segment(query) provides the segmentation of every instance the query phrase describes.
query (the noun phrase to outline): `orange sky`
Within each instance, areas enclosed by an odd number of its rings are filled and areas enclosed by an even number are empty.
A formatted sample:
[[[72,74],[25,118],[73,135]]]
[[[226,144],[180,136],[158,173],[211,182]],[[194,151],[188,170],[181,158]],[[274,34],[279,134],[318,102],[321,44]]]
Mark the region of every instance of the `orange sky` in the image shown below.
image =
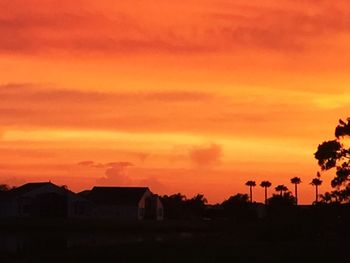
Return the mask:
[[[0,175],[1,182],[17,185],[29,181],[51,180],[59,184],[67,184],[76,191],[96,185],[148,185],[155,192],[162,194],[180,192],[189,196],[203,192],[211,202],[218,202],[237,192],[248,192],[244,184],[246,180],[270,180],[274,185],[282,183],[293,189],[288,180],[293,176],[300,176],[303,182],[300,187],[300,202],[307,203],[312,202],[314,192],[309,183],[319,169],[313,156],[319,143],[332,137],[338,118],[349,117],[350,103],[350,5],[349,1],[289,0],[188,0],[184,1],[152,0],[113,1],[109,0],[1,0],[0,5]],[[256,201],[263,201],[263,189],[259,186],[255,190]],[[327,190],[331,175],[327,175],[321,191]]]

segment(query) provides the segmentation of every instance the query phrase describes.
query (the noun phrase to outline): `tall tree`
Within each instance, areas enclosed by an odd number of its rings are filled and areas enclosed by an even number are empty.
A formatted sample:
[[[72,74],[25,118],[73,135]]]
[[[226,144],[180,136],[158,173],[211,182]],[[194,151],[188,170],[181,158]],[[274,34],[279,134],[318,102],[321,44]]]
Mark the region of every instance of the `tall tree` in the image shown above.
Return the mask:
[[[280,196],[283,196],[283,193],[288,191],[288,188],[284,185],[277,185],[279,186],[275,187],[275,190],[278,192],[280,192]]]
[[[319,202],[318,201],[318,195],[319,197],[318,191],[318,187],[322,184],[322,180],[319,178],[316,178],[312,179],[312,180],[310,184],[314,186],[315,186],[315,203]]]
[[[250,191],[250,201],[252,204],[253,200],[253,187],[257,186],[256,185],[256,182],[254,181],[247,181],[245,185],[249,187]]]
[[[271,182],[267,181],[262,181],[260,185],[260,186],[264,188],[265,194],[265,205],[267,205],[267,197],[268,199],[267,194],[268,196],[267,192],[267,189],[272,186]]]
[[[335,132],[335,139],[333,140],[325,141],[319,145],[317,150],[315,156],[322,171],[330,170],[334,168],[336,170],[336,174],[331,182],[332,188],[343,189],[342,194],[350,193],[350,149],[345,144],[346,139],[350,138],[350,118],[347,118],[346,122],[340,119],[339,123],[336,127]]]
[[[296,206],[298,203],[298,184],[302,183],[301,182],[301,179],[298,177],[294,177],[292,178],[291,179],[291,183],[294,184],[295,190],[295,196]]]

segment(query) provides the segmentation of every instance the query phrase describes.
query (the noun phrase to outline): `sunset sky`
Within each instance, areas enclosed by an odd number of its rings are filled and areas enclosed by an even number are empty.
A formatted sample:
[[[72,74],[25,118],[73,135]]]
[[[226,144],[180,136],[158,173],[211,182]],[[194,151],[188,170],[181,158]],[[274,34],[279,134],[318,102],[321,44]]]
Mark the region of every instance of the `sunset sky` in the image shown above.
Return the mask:
[[[248,193],[248,188],[244,185],[247,180],[269,180],[275,185],[284,184],[293,189],[289,182],[291,177],[298,176],[302,178],[299,199],[301,203],[313,202],[314,190],[309,183],[319,169],[313,155],[321,141],[332,139],[338,119],[350,116],[350,2],[345,0],[332,1],[320,0],[133,0],[124,1],[104,0],[0,0],[0,183],[16,185],[31,181],[51,181],[58,184],[66,184],[76,192],[96,185],[149,186],[153,192],[161,194],[183,193],[190,197],[197,193],[204,193],[210,203],[220,202],[237,192]],[[327,190],[332,174],[323,175],[322,193]],[[263,201],[263,189],[256,186],[254,193],[256,201]]]

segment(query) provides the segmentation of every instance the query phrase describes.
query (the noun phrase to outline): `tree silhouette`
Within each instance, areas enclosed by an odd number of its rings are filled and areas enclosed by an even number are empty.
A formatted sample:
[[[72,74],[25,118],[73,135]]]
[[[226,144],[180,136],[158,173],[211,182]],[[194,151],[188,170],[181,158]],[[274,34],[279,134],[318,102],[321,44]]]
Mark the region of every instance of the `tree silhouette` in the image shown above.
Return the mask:
[[[243,194],[239,193],[233,196],[230,196],[229,199],[225,200],[222,204],[223,206],[226,205],[230,204],[235,205],[245,205],[249,204],[249,196],[247,194]]]
[[[320,202],[328,204],[333,203],[341,203],[345,201],[348,201],[349,199],[350,194],[346,191],[348,190],[334,190],[330,192],[325,192],[324,194],[320,194]]]
[[[279,186],[275,187],[275,190],[278,192],[280,192],[280,196],[283,196],[283,193],[288,191],[288,188],[284,185],[277,185]]]
[[[267,205],[267,189],[272,186],[271,182],[267,181],[262,181],[260,185],[260,186],[264,188],[265,194],[265,205]]]
[[[344,143],[346,139],[350,137],[350,118],[347,118],[346,122],[340,119],[338,124],[335,130],[335,140],[326,141],[320,144],[315,154],[314,154],[322,171],[329,170],[335,167],[336,171],[336,175],[331,182],[332,187],[343,188],[346,190],[342,194],[349,193],[350,195],[350,148],[347,148]]]
[[[327,192],[324,192],[326,193],[320,195],[320,199],[321,201],[319,202],[324,203],[330,204],[328,203],[333,203],[333,197],[331,193]]]
[[[285,191],[282,195],[280,194],[273,194],[268,200],[268,206],[271,207],[280,207],[278,208],[287,207],[292,207],[295,202],[295,197],[293,197],[290,191]]]
[[[348,203],[350,200],[350,189],[349,187],[341,190],[334,190],[330,192],[325,192],[322,196],[322,193],[320,196],[322,204],[323,203],[344,203],[342,202]]]
[[[185,212],[186,200],[187,202],[186,196],[181,194],[182,193],[179,193],[168,196],[169,195],[161,196],[161,200],[164,207],[164,213],[167,218],[172,219],[179,219],[184,217]]]
[[[198,194],[193,197],[193,198],[186,200],[186,204],[187,214],[191,216],[192,217],[199,217],[203,216],[206,207],[207,201],[207,199],[202,194]]]
[[[269,198],[267,204],[268,202],[267,210],[268,208],[268,215],[272,218],[288,218],[293,215],[293,208],[295,208],[295,198],[289,191],[285,191],[282,195],[280,194],[274,194]],[[284,187],[279,187],[284,189],[285,186],[281,185]]]
[[[322,180],[318,178],[314,178],[314,180],[313,178],[310,184],[314,186],[315,186],[315,203],[319,202],[318,201],[318,187],[322,184]]]
[[[235,195],[230,197],[226,200],[222,202],[221,207],[223,208],[226,215],[227,216],[233,219],[240,220],[245,220],[253,218],[255,216],[251,208],[250,210],[250,203],[249,196],[246,194],[241,194],[239,193]]]
[[[302,183],[301,182],[301,179],[298,177],[294,177],[292,178],[291,179],[291,183],[294,184],[295,188],[295,200],[297,206],[298,203],[298,186],[297,188],[298,184]]]
[[[203,216],[205,211],[207,200],[202,194],[198,194],[191,198],[192,199],[187,199],[186,196],[181,194],[182,193],[178,193],[169,196],[165,195],[160,198],[164,207],[164,213],[167,218],[172,219],[197,218]]]
[[[252,204],[253,200],[253,189],[252,191],[253,187],[257,186],[256,185],[256,182],[254,181],[247,181],[245,185],[248,186],[249,186],[250,192],[250,201]]]

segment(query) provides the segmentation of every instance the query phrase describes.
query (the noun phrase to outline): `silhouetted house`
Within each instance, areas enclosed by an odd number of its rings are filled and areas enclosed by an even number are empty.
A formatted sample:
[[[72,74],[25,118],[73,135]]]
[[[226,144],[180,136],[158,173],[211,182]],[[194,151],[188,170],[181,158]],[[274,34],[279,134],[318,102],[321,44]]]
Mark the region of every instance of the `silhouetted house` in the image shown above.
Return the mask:
[[[154,194],[146,187],[94,187],[93,189],[81,192],[80,195],[96,204],[96,216],[103,218],[129,219],[142,220],[144,219],[163,220],[163,206],[158,196]]]
[[[58,186],[50,182],[41,182],[39,183],[29,183],[4,193],[0,197],[0,217],[31,217],[54,218],[72,218],[87,217],[93,215],[93,204],[89,201],[63,187]]]

